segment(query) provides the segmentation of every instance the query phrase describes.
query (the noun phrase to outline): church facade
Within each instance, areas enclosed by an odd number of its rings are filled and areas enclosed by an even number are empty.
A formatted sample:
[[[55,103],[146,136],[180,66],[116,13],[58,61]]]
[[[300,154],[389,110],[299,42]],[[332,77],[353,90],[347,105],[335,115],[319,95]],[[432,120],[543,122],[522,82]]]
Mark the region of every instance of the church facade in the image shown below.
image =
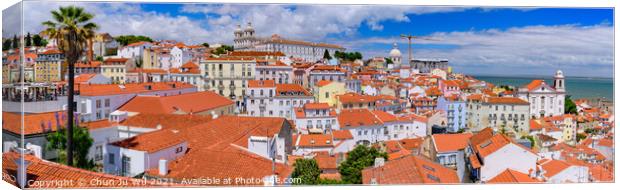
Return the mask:
[[[554,80],[552,85],[547,84],[544,80],[533,80],[528,84],[519,88],[517,92],[517,96],[521,99],[530,102],[530,113],[531,117],[539,118],[542,117],[555,116],[564,114],[564,107],[566,90],[565,87],[565,79],[562,71],[558,70],[554,76]]]

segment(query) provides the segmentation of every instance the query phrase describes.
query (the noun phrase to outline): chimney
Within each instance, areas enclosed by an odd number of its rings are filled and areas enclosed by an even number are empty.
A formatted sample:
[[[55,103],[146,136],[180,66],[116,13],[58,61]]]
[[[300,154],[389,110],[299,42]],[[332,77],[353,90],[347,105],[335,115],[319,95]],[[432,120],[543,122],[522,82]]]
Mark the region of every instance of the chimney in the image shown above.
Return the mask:
[[[16,148],[16,150],[20,155],[19,159],[16,159],[15,162],[17,166],[17,175],[16,179],[17,179],[16,183],[23,189],[26,185],[27,175],[27,168],[31,163],[30,161],[23,159],[25,155],[26,153],[27,155],[27,150],[22,148]]]
[[[378,157],[376,158],[375,159],[374,166],[375,168],[384,166],[385,160],[383,157]]]
[[[159,162],[159,175],[163,176],[167,175],[168,172],[167,161],[166,159],[160,159]]]

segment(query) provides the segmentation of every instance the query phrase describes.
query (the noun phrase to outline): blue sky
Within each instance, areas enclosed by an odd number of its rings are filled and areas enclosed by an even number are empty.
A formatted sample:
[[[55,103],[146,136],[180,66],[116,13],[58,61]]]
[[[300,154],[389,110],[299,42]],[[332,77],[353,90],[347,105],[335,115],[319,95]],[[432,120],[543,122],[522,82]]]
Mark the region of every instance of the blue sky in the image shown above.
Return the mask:
[[[399,34],[411,34],[435,39],[438,41],[418,41],[413,44],[414,58],[447,58],[457,72],[479,75],[552,75],[556,69],[562,69],[569,76],[613,76],[613,10],[598,8],[499,8],[459,7],[332,5],[287,5],[217,4],[93,3],[79,3],[96,15],[95,21],[99,23],[101,32],[108,32],[114,35],[127,34],[147,35],[157,39],[171,39],[192,43],[232,43],[232,31],[237,25],[252,22],[259,36],[280,35],[284,37],[319,42],[328,42],[342,45],[351,51],[361,51],[367,59],[373,56],[386,56],[396,42],[405,59],[407,55],[406,41],[398,38]],[[54,2],[25,2],[25,9],[42,9],[26,19],[26,30],[35,32],[41,29],[40,22],[49,19],[49,10],[65,4]]]

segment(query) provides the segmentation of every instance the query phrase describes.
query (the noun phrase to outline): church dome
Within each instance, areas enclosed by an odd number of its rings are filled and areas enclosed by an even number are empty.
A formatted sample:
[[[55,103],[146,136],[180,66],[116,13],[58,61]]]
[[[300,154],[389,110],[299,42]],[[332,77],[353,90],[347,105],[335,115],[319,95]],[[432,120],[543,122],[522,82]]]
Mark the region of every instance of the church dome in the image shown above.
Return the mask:
[[[237,25],[237,28],[233,31],[236,33],[242,33],[241,25]]]
[[[245,29],[246,32],[250,31],[254,31],[254,27],[253,29],[251,22],[248,22],[247,27]]]
[[[399,49],[398,48],[396,43],[395,42],[392,50],[391,50],[389,54],[391,58],[392,57],[401,57],[401,53]]]

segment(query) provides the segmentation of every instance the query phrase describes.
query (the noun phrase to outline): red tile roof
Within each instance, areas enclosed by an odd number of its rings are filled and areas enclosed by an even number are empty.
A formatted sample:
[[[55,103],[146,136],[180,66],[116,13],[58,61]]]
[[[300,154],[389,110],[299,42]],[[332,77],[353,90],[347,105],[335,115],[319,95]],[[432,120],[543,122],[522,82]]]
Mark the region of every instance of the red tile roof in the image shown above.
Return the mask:
[[[572,165],[562,160],[554,160],[544,159],[546,160],[542,160],[538,161],[542,168],[545,172],[543,175],[549,178],[553,177],[554,176],[564,170],[570,167]]]
[[[133,127],[148,128],[155,129],[161,127],[164,129],[183,129],[206,123],[212,120],[212,116],[190,115],[168,114],[153,114],[141,113],[134,116],[129,117],[120,123],[121,125]]]
[[[304,109],[309,110],[324,109],[328,109],[332,108],[328,105],[330,104],[324,103],[308,103],[304,104]]]
[[[54,54],[62,54],[62,52],[60,50],[56,49],[50,49],[40,54],[47,54],[45,55]]]
[[[23,125],[24,135],[38,134],[57,131],[65,122],[66,118],[63,120],[62,114],[66,115],[66,112],[46,112],[42,113],[25,113],[23,118],[24,122]],[[22,120],[21,113],[2,112],[2,123],[3,121],[2,129],[10,132],[16,134],[22,134]],[[57,114],[59,122],[55,119]],[[60,126],[56,124],[60,122]]]
[[[384,123],[389,122],[393,122],[398,120],[398,116],[397,118],[396,116],[391,114],[384,111],[378,110],[375,110],[371,111],[375,116],[376,117]]]
[[[288,96],[287,93],[295,93],[300,95],[301,96],[312,96],[312,94],[300,85],[298,84],[276,84],[276,96]]]
[[[377,101],[379,99],[375,96],[365,95],[354,93],[344,93],[346,94],[338,95],[336,96],[340,103],[368,103]]]
[[[529,102],[526,101],[519,98],[513,97],[488,97],[486,100],[487,103],[492,104],[508,104],[525,105],[529,105]]]
[[[319,167],[319,169],[324,170],[336,170],[338,166],[337,162],[337,158],[336,156],[332,156],[328,154],[318,154],[318,155],[314,157]]]
[[[75,83],[88,83],[89,80],[95,76],[97,75],[95,74],[81,74],[77,76],[76,76],[74,80]]]
[[[79,85],[77,90],[79,90],[81,96],[102,96],[106,95],[129,94],[138,94],[148,92],[157,91],[161,91],[177,89],[181,89],[196,88],[196,87],[192,85],[187,83],[177,82],[154,82],[152,83],[130,83],[122,85],[112,84],[83,84]],[[147,87],[151,87],[149,91]]]
[[[233,105],[234,102],[220,95],[210,91],[205,91],[201,92],[197,92],[170,96],[136,96],[118,109],[122,111],[156,114],[169,114],[176,113],[180,111],[186,113],[196,113],[208,111],[224,107]]]
[[[469,140],[472,135],[471,133],[460,133],[458,134],[436,134],[432,135],[433,143],[434,141],[436,151],[439,153],[448,152],[452,152],[461,150],[465,149],[468,145]]]
[[[182,139],[182,134],[180,134],[179,130],[173,129],[163,129],[151,132],[143,133],[139,135],[119,141],[111,143],[113,145],[124,148],[133,150],[142,151],[149,153],[157,152],[167,148],[181,144],[186,141]]]
[[[385,166],[377,167],[371,167],[367,168],[362,171],[362,180],[364,184],[370,184],[372,179],[374,178],[377,184],[452,184],[460,182],[456,173],[456,171],[445,167],[420,156],[407,156],[402,158],[385,162]]]
[[[124,58],[106,58],[108,59],[104,60],[104,63],[114,63],[112,62],[124,63],[128,61],[130,59]]]
[[[274,88],[276,85],[274,80],[249,80],[248,83],[248,87],[251,88]]]
[[[367,109],[345,109],[347,110],[342,110],[340,114],[338,116],[338,121],[341,128],[358,127],[363,126],[378,125],[383,124],[379,118],[375,117],[375,116],[372,112]]]
[[[252,178],[262,179],[264,177],[272,174],[272,164],[271,160],[250,152],[247,149],[249,136],[273,136],[280,133],[287,121],[282,118],[271,118],[228,116],[221,116],[213,121],[179,130],[185,140],[188,142],[189,149],[187,153],[169,165],[169,172],[165,177],[179,180],[185,178],[212,178],[223,179],[229,177],[233,179],[238,177],[247,179]],[[283,164],[276,163],[276,173],[281,180],[285,177],[290,176],[293,167]],[[254,182],[244,181],[249,183],[237,183],[234,179],[232,184],[228,185],[263,185],[261,182],[254,180]],[[147,171],[147,175],[158,176],[158,169],[152,169]],[[227,185],[225,184],[201,184],[204,185]]]
[[[310,147],[314,148],[323,147],[334,147],[334,143],[331,135],[327,134],[300,134],[298,135],[293,135],[293,142],[296,147],[304,148],[308,148]]]
[[[332,83],[332,81],[325,80],[321,80],[317,82],[316,85],[316,86],[321,87],[325,86]]]
[[[544,83],[544,80],[532,80],[530,83],[525,86],[528,90],[529,91],[531,91],[535,89]]]
[[[348,130],[333,130],[332,133],[333,139],[336,140],[342,140],[353,139],[353,137],[350,131]]]
[[[504,170],[504,171],[488,181],[486,182],[489,183],[542,183],[539,180],[531,178],[526,174],[510,169],[509,169]]]
[[[27,183],[25,187],[38,189],[41,188],[47,189],[52,188],[108,188],[131,187],[165,186],[176,186],[181,184],[162,183],[158,184],[153,181],[146,181],[139,179],[117,176],[80,169],[40,159],[32,155],[26,154],[23,159],[31,164],[27,167],[27,180],[32,180]],[[2,154],[2,170],[3,176],[17,176],[17,167],[16,162],[20,159],[20,155],[15,152],[8,152]],[[17,185],[15,181],[5,179],[3,180],[13,185]],[[95,180],[109,183],[87,183]],[[65,183],[48,183],[53,181],[67,182]],[[128,183],[117,183],[114,182],[126,181]],[[115,183],[115,184],[110,184],[110,182]]]

